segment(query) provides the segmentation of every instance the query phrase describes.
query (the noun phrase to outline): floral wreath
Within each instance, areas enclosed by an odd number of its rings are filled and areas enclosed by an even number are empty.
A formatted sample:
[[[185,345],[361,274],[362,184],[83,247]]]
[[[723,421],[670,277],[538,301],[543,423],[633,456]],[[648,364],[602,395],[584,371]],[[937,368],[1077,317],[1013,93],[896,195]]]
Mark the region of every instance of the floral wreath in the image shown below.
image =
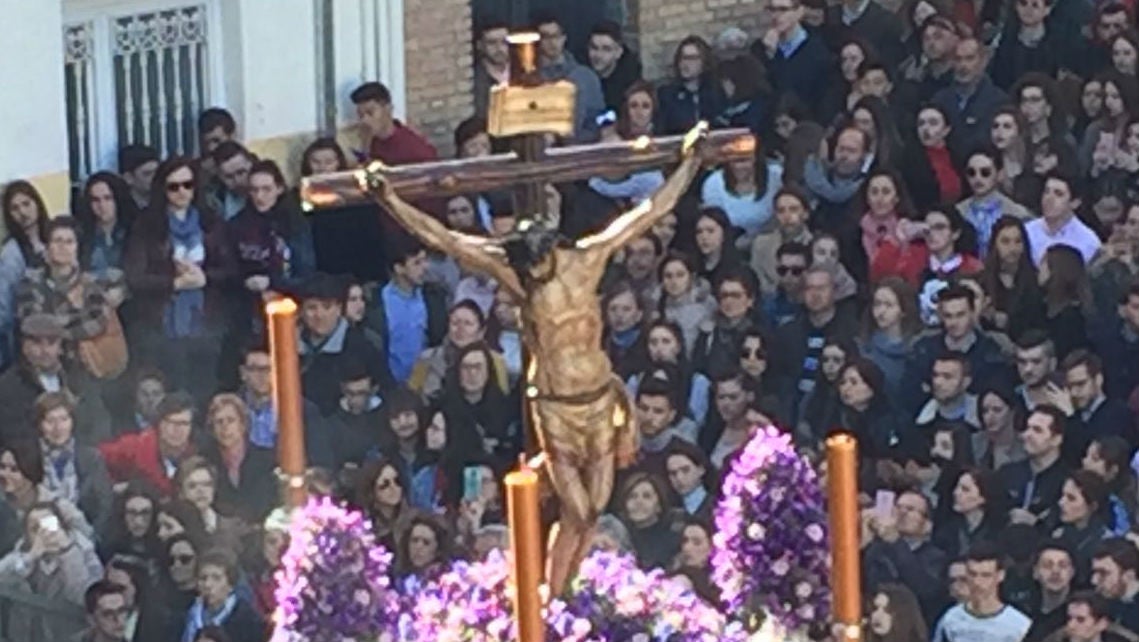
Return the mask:
[[[711,562],[713,581],[720,590],[724,609],[745,624],[749,632],[755,632],[764,624],[792,632],[803,632],[829,619],[831,604],[829,581],[830,564],[827,531],[827,516],[818,479],[811,465],[795,451],[789,436],[770,426],[756,431],[732,463],[722,485],[721,498],[714,512],[715,529]]]

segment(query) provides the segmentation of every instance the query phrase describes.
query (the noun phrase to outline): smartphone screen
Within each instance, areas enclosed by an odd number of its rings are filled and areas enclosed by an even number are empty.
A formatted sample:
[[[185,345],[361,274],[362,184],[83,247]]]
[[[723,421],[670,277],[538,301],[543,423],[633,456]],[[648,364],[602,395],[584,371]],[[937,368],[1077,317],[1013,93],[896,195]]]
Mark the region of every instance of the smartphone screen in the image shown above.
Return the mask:
[[[60,531],[61,525],[59,519],[54,515],[48,515],[40,520],[40,527],[42,531],[52,533]]]
[[[472,501],[479,499],[481,495],[482,475],[481,467],[476,466],[469,466],[464,468],[464,487],[463,496],[464,500]]]
[[[892,515],[895,509],[895,505],[896,493],[888,490],[880,490],[876,492],[875,501],[875,513],[879,518],[884,519]]]

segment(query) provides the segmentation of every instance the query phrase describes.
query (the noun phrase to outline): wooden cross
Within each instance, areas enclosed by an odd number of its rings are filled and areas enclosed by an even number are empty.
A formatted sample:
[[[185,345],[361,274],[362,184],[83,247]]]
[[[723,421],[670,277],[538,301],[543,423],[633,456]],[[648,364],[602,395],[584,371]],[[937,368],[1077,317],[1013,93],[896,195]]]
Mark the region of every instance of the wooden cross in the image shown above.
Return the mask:
[[[509,139],[513,151],[486,157],[388,167],[374,163],[367,170],[380,172],[402,199],[434,198],[511,189],[515,214],[521,219],[540,215],[544,209],[544,185],[584,180],[598,176],[622,176],[644,170],[664,168],[680,162],[685,136],[643,137],[630,141],[550,148],[545,138],[549,133],[569,136],[580,123],[573,123],[575,86],[566,81],[543,83],[537,68],[537,33],[511,35],[511,83],[493,87],[488,120],[489,135]],[[370,201],[370,196],[363,189],[364,169],[304,178],[300,192],[307,211]],[[750,158],[754,153],[756,141],[747,129],[713,130],[700,149],[706,165]]]

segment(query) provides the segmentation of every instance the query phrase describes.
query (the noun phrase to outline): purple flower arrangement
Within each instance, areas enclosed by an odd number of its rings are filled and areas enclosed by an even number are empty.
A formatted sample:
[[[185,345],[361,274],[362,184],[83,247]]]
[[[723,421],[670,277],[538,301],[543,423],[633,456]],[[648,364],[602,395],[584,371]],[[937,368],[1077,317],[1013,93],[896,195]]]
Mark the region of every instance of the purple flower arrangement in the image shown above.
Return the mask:
[[[750,632],[757,631],[769,616],[780,628],[790,631],[804,631],[829,621],[831,606],[829,579],[830,564],[826,514],[822,490],[812,466],[795,451],[789,436],[771,426],[756,432],[732,464],[723,482],[720,500],[715,510],[715,529],[711,563],[713,580],[720,590],[725,611],[743,623]]]
[[[339,642],[347,638],[374,639],[394,630],[398,613],[398,596],[390,583],[391,554],[375,541],[371,526],[361,513],[337,505],[328,498],[313,499],[293,517],[290,533],[291,539],[276,576],[277,610],[273,618],[278,628],[275,640],[301,639],[310,642]]]
[[[586,636],[567,635],[555,624],[560,639],[577,642],[587,639],[598,639],[610,642],[622,642],[641,639],[656,642],[726,642],[742,640],[744,632],[740,624],[730,624],[723,614],[700,598],[688,587],[666,576],[662,570],[642,571],[631,556],[596,551],[583,562],[566,598],[567,610],[573,617],[573,622],[588,621],[593,631]]]

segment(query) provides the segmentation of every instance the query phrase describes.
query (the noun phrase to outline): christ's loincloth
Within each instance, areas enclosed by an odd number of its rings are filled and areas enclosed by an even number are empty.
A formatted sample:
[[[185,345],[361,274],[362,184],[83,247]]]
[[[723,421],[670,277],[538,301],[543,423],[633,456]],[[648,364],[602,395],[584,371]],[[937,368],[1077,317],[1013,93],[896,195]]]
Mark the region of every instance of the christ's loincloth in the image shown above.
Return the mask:
[[[624,455],[635,453],[637,446],[637,437],[626,389],[617,375],[611,375],[610,381],[594,391],[580,395],[564,396],[538,394],[531,402],[531,410],[536,420],[537,433],[543,449],[554,462],[580,469],[586,468],[608,460],[617,454]]]

